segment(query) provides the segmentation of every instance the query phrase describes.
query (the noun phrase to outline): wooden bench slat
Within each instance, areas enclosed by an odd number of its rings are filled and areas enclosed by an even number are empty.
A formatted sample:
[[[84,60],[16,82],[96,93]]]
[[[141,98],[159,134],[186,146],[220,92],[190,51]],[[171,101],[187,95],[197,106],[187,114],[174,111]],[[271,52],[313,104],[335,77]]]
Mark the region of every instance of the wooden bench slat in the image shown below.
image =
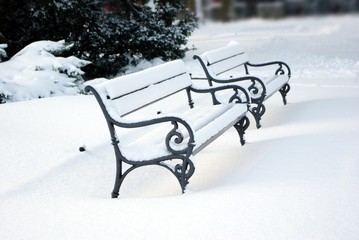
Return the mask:
[[[222,61],[219,61],[214,64],[211,64],[210,67],[214,75],[220,75],[224,73],[228,72],[234,69],[244,65],[247,61],[248,63],[248,56],[245,52],[244,54],[234,56],[226,59]]]
[[[201,55],[205,57],[206,57],[207,60],[209,64],[213,64],[221,61],[228,58],[238,56],[236,55],[241,55],[246,52],[245,49],[242,48],[241,45],[231,42],[233,43],[230,43],[226,46],[216,49],[208,51],[207,51]]]
[[[107,92],[111,99],[114,99],[118,97],[132,92],[155,84],[174,77],[186,73],[186,69],[183,61],[176,60],[168,63],[163,66],[161,65],[146,69],[140,72],[130,74],[115,78],[110,81],[103,83],[103,87],[106,88]],[[184,81],[184,86],[188,86],[192,85],[190,80]]]
[[[163,81],[134,92],[131,94],[126,95],[120,98],[113,100],[115,104],[117,110],[120,115],[123,116],[143,107],[153,103],[166,97],[182,90],[188,87],[188,75],[180,75],[167,81]]]

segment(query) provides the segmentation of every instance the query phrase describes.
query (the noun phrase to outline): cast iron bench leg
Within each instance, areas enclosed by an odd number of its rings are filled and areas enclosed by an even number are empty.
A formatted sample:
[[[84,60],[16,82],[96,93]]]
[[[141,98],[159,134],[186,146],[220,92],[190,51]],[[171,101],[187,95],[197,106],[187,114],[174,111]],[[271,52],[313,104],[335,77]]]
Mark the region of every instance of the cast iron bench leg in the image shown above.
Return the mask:
[[[240,137],[240,140],[242,147],[245,143],[245,139],[244,137],[245,131],[249,126],[250,123],[248,117],[246,116],[244,117],[238,122],[234,125],[234,126],[238,133]]]
[[[261,126],[261,122],[260,124],[261,119],[264,114],[266,110],[266,109],[262,102],[256,103],[257,106],[250,108],[250,110],[249,110],[253,116],[256,122],[256,126],[258,130]]]
[[[282,96],[284,105],[288,104],[287,103],[286,96],[289,91],[290,91],[290,86],[289,84],[285,84],[279,91]]]

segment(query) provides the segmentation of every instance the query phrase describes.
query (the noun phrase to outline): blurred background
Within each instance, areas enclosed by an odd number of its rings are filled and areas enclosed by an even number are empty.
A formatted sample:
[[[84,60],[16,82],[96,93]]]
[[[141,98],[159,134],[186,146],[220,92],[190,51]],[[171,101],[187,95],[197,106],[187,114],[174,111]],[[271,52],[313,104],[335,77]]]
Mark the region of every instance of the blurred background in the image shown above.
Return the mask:
[[[189,9],[194,12],[201,21],[209,20],[216,21],[231,21],[250,17],[273,18],[280,18],[288,16],[312,15],[327,14],[353,13],[358,11],[359,0],[186,0],[186,4]]]

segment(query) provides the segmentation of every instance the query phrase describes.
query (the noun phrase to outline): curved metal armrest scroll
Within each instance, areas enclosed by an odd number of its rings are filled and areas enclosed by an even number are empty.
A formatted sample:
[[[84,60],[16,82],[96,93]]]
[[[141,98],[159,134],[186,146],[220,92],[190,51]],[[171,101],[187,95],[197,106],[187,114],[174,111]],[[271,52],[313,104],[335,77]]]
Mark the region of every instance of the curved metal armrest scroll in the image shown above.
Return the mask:
[[[261,67],[273,65],[277,65],[279,66],[277,70],[275,71],[275,75],[282,75],[286,74],[286,71],[290,79],[291,75],[291,70],[289,66],[285,62],[281,61],[272,61],[274,62],[269,62],[256,64],[252,63],[246,63],[247,66],[254,67]],[[284,65],[285,69],[283,67]]]
[[[168,151],[174,154],[185,154],[191,152],[195,145],[194,138],[194,133],[192,129],[188,123],[184,120],[180,118],[173,116],[162,116],[157,118],[141,120],[140,119],[129,121],[124,122],[114,121],[113,124],[120,127],[129,128],[134,128],[145,127],[153,125],[167,123],[172,123],[173,127],[167,134],[165,138],[165,143]],[[183,142],[186,141],[186,143]]]
[[[173,126],[173,127],[171,131],[167,134],[165,142],[166,144],[167,150],[174,154],[185,154],[192,153],[192,151],[195,145],[193,132],[189,125],[184,124],[184,122],[173,121],[171,122]],[[181,145],[185,139],[184,135],[180,130],[179,132],[179,127],[178,125],[179,123],[183,125],[186,129],[189,135],[188,141],[186,147],[181,149],[176,149],[175,147]]]

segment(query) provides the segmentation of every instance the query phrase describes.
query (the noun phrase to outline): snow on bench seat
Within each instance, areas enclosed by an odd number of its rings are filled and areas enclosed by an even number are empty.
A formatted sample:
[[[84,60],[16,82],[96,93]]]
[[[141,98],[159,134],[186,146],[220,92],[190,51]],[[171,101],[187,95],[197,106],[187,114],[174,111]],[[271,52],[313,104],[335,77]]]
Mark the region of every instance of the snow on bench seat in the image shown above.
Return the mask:
[[[222,104],[220,105],[195,107],[177,116],[189,123],[194,132],[195,145],[193,151],[193,155],[199,152],[206,144],[209,141],[219,132],[227,127],[231,127],[234,123],[239,121],[247,112],[247,107],[243,104]],[[121,144],[121,149],[124,156],[128,159],[135,161],[144,161],[171,154],[166,147],[163,134],[168,133],[171,129],[173,127],[167,124],[167,126],[161,126],[151,130],[151,131],[132,142],[128,142],[127,144]],[[188,132],[183,128],[179,129],[185,139],[182,145],[176,146],[176,150],[185,148],[188,141]],[[144,132],[140,128],[139,131]]]

